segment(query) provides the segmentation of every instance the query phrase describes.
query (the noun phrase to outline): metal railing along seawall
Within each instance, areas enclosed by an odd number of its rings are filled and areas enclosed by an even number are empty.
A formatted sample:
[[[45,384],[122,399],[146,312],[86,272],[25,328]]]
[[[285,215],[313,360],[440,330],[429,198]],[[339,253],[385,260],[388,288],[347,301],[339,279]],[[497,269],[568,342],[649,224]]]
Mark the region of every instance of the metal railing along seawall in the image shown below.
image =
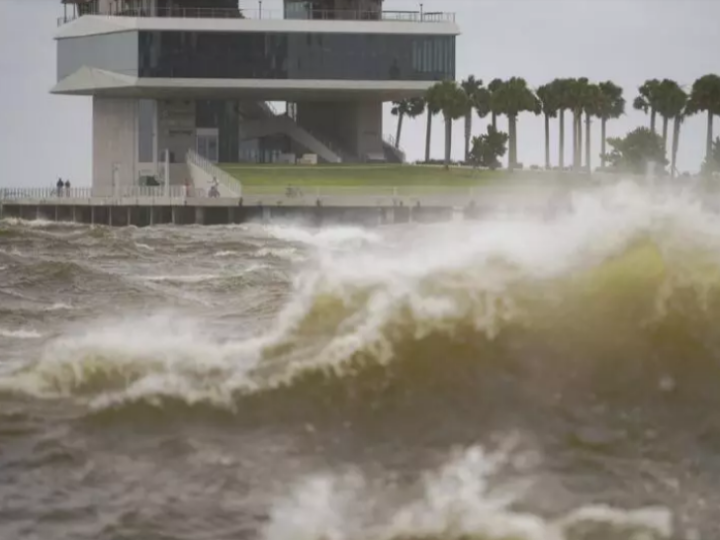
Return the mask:
[[[55,187],[41,188],[0,188],[0,201],[10,202],[15,201],[33,201],[62,203],[94,200],[93,201],[101,200],[108,204],[127,202],[127,200],[140,199],[144,201],[161,200],[182,200],[188,196],[185,186],[171,186],[167,189],[163,186],[123,186],[113,188],[91,187],[59,188]]]

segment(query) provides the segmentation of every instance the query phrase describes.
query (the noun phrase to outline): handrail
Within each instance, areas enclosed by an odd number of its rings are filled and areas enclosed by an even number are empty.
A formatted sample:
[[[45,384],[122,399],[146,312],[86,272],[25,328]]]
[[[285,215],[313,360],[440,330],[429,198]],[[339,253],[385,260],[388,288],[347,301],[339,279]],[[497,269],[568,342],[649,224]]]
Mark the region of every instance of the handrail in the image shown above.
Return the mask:
[[[232,19],[265,19],[347,21],[377,21],[433,23],[442,22],[455,22],[455,14],[450,12],[432,12],[396,10],[392,11],[368,10],[314,10],[294,12],[287,12],[283,10],[192,7],[178,7],[174,8],[161,8],[149,9],[139,8],[119,9],[115,8],[108,11],[98,11],[87,15],[98,15],[126,17],[193,18]],[[57,18],[57,26],[68,23],[82,16],[78,14],[73,14]]]
[[[242,197],[242,184],[239,179],[229,174],[205,158],[201,156],[191,148],[186,155],[186,162],[196,166],[202,170],[211,177],[215,179],[231,193],[238,197]]]

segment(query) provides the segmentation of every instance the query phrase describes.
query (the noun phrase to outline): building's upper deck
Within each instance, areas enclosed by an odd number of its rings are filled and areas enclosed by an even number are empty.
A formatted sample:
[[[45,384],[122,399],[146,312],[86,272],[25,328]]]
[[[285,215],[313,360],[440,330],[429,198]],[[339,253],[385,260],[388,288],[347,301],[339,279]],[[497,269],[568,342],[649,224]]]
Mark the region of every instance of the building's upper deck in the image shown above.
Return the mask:
[[[306,4],[301,8],[296,7],[299,3],[286,4],[283,10],[263,8],[260,1],[257,8],[198,7],[188,6],[162,7],[152,4],[109,4],[106,9],[101,9],[98,3],[78,4],[67,0],[63,2],[66,6],[63,16],[58,18],[58,27],[85,15],[102,15],[111,17],[193,19],[230,19],[328,21],[376,22],[380,21],[418,23],[455,23],[455,14],[448,12],[428,11],[367,9],[361,6],[356,9],[333,9],[315,8]],[[69,4],[74,5],[71,10],[66,9]]]

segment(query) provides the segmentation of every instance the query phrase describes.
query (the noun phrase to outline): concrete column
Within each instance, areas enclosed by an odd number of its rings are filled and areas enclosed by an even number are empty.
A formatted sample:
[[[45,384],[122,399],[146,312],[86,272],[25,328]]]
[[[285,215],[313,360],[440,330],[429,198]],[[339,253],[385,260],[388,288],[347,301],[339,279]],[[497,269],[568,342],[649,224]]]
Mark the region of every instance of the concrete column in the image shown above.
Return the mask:
[[[149,220],[150,226],[153,226],[154,224],[154,212],[155,208],[154,205],[151,205],[150,208],[150,215]]]
[[[77,207],[74,205],[73,204],[72,211],[72,221],[75,223],[77,223]]]
[[[195,224],[200,224],[200,225],[204,224],[205,220],[205,210],[202,206],[198,206],[196,207],[195,208]]]
[[[95,221],[95,207],[93,204],[90,208],[90,222],[94,227]]]

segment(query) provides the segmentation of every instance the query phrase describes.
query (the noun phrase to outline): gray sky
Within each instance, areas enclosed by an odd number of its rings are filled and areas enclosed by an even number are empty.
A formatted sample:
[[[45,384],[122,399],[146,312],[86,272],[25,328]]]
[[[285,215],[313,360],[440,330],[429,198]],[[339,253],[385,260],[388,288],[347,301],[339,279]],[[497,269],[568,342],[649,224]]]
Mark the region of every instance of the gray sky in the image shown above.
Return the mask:
[[[630,103],[644,79],[669,77],[689,87],[697,76],[720,70],[717,52],[720,48],[720,0],[424,0],[425,11],[455,11],[463,34],[458,40],[458,80],[472,73],[486,82],[496,77],[524,76],[533,87],[558,77],[587,77],[597,81],[610,79],[624,87]],[[0,0],[0,186],[50,186],[58,176],[70,177],[76,185],[90,184],[91,158],[91,98],[51,96],[48,91],[55,82],[55,51],[53,37],[61,10],[58,0]],[[519,160],[527,166],[544,162],[543,119],[524,114],[519,121]],[[705,118],[697,116],[684,122],[678,162],[680,170],[697,170],[703,157]],[[401,144],[412,160],[423,157],[425,117],[405,124]],[[609,124],[608,136],[621,135],[649,120],[643,114],[630,110],[623,119]],[[443,156],[443,137],[439,120],[433,135],[433,157]],[[419,3],[413,0],[386,0],[386,9],[417,9]],[[463,122],[455,123],[453,156],[461,157]],[[395,133],[395,121],[387,106],[384,133]],[[557,160],[556,123],[552,124],[552,161]],[[263,8],[279,9],[283,0],[264,0]],[[594,126],[594,157],[599,153],[599,125]],[[479,133],[488,122],[475,118],[474,133]],[[256,8],[257,2],[243,0],[240,5]],[[501,118],[500,127],[505,129],[506,121]]]

